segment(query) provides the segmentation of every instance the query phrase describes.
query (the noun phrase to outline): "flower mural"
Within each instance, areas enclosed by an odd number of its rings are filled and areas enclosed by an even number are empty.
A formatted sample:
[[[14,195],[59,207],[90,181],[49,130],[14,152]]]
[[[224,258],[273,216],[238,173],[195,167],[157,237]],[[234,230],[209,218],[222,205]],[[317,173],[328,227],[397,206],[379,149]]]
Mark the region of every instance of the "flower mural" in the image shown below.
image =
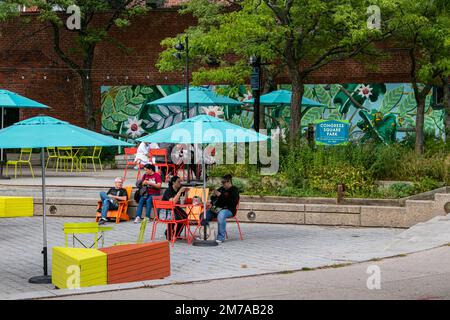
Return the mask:
[[[209,116],[218,117],[218,118],[224,115],[223,107],[215,106],[210,106],[206,107],[201,107],[202,113],[209,115]]]
[[[358,95],[362,96],[360,97],[369,98],[372,94],[372,92],[373,88],[368,85],[367,86],[362,84],[361,84],[358,90]]]
[[[141,127],[143,120],[139,120],[135,117],[131,118],[128,118],[127,122],[124,125],[126,132],[127,135],[134,139],[139,137],[145,132],[143,128]]]

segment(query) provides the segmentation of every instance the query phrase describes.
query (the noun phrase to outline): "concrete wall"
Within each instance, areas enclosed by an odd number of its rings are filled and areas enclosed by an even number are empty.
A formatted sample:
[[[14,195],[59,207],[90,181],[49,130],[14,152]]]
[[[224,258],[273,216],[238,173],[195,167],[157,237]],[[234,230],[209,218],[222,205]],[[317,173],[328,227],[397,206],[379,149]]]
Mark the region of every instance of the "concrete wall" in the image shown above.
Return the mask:
[[[238,219],[243,222],[258,223],[299,224],[314,225],[369,227],[383,227],[408,228],[420,222],[426,221],[436,216],[445,214],[443,207],[445,203],[450,201],[450,193],[436,193],[433,200],[407,200],[404,207],[398,206],[366,205],[301,204],[297,203],[283,203],[247,201],[241,201],[238,213]],[[47,209],[53,204],[57,209],[56,216],[95,217],[97,198],[88,199],[72,198],[48,198]],[[42,215],[42,200],[35,198],[35,214]],[[132,200],[128,213],[131,217],[135,217],[136,203]],[[256,219],[250,222],[247,215],[252,210],[256,215]],[[53,215],[47,210],[48,216]]]

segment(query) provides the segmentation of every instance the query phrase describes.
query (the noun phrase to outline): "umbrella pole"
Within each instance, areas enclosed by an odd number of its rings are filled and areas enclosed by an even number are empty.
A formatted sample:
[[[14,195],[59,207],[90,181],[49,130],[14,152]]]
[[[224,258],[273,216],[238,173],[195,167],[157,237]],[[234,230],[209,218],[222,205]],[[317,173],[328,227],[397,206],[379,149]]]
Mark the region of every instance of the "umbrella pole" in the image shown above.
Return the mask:
[[[36,276],[29,279],[29,283],[40,284],[51,284],[51,278],[48,274],[47,246],[47,238],[46,215],[46,205],[45,174],[45,165],[44,152],[44,148],[41,148],[41,155],[42,177],[42,195],[43,217],[43,249],[41,253],[43,254],[43,262],[44,276]]]
[[[3,176],[3,172],[4,158],[4,153],[3,149],[0,149],[0,179],[10,179],[9,177],[5,176]],[[5,128],[4,127],[4,107],[1,107],[1,129]]]
[[[203,216],[204,220],[206,217],[206,205],[207,201],[206,196],[206,182],[205,161],[204,150],[201,146],[202,162],[203,186],[203,199],[204,199],[203,203],[203,207],[204,211]],[[207,240],[207,230],[206,224],[203,228],[204,232],[204,236],[203,240],[194,240],[193,245],[196,246],[216,246],[219,244],[214,240]]]

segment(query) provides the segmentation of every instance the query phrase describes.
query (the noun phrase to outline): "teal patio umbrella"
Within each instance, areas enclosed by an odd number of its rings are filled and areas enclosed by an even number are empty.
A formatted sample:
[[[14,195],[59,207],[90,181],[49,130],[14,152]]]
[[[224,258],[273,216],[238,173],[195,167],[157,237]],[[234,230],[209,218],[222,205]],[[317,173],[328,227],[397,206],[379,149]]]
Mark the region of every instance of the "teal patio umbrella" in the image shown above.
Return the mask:
[[[189,106],[187,106],[187,101],[186,88],[180,91],[172,94],[153,101],[148,103],[148,105],[157,105],[165,106],[169,105],[176,106],[185,106],[188,110],[190,105],[201,106],[241,106],[242,103],[227,96],[220,95],[216,93],[209,89],[201,87],[190,87],[188,93],[189,91]]]
[[[260,104],[270,106],[285,106],[291,104],[291,100],[292,92],[287,90],[277,90],[260,96]],[[301,105],[307,107],[325,107],[327,106],[320,103],[302,96],[302,101]],[[254,99],[250,99],[242,102],[252,104],[254,103]]]
[[[7,108],[50,108],[45,105],[28,98],[22,96],[16,93],[12,92],[8,90],[0,89],[0,96],[1,118],[1,126],[0,130],[4,128],[4,109]],[[0,161],[3,162],[3,148],[0,151]],[[0,176],[1,176],[3,168],[3,163],[1,163]]]
[[[228,143],[240,143],[266,141],[270,137],[256,132],[254,130],[246,129],[218,118],[207,115],[200,115],[195,117],[186,119],[174,125],[138,139],[136,140],[146,142],[184,144],[196,144],[200,145],[205,144]],[[202,151],[203,190],[204,211],[206,214],[206,180],[204,155]],[[196,244],[201,245],[215,245],[218,243],[206,241],[206,228],[204,228],[204,241]]]
[[[48,275],[47,256],[47,239],[46,216],[45,181],[45,171],[44,148],[49,147],[65,147],[72,146],[76,147],[89,146],[132,146],[131,144],[85,129],[72,125],[67,122],[46,116],[39,116],[18,122],[11,126],[0,130],[0,148],[37,148],[41,149],[42,183],[43,224],[43,244],[44,276],[33,277],[29,281],[32,283],[50,283],[52,278]]]

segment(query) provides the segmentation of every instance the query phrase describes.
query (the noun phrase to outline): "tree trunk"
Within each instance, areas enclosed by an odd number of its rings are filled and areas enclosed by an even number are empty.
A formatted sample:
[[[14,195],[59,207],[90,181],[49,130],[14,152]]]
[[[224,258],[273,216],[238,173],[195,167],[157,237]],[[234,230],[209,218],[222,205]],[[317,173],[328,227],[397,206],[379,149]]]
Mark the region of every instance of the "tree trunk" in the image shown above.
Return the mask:
[[[444,85],[444,107],[445,111],[444,118],[444,122],[445,138],[446,144],[450,144],[450,85],[448,82],[448,78],[446,82]]]
[[[423,154],[424,150],[424,123],[425,103],[426,99],[421,94],[421,97],[416,97],[417,106],[416,123],[415,134],[416,132],[415,148],[415,152],[418,156],[419,155]]]
[[[291,145],[297,137],[301,136],[301,122],[302,118],[301,113],[301,102],[304,92],[304,85],[303,80],[300,76],[298,71],[291,72],[292,91],[291,104],[291,108],[290,131],[290,139]]]
[[[93,105],[92,86],[91,74],[90,71],[84,71],[81,76],[81,80],[83,95],[83,102],[84,110],[85,124],[89,130],[96,130],[96,122],[93,111],[94,109]]]

